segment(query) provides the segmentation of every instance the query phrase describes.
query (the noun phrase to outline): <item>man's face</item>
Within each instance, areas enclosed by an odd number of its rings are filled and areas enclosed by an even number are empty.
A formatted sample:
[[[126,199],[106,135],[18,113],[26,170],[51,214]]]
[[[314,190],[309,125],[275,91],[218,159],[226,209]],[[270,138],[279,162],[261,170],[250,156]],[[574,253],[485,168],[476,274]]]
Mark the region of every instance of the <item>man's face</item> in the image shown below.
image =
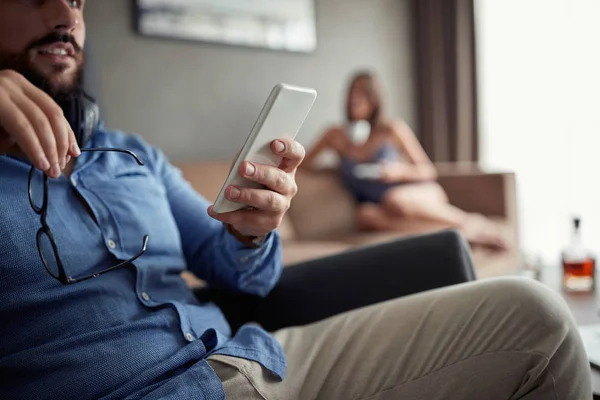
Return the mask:
[[[0,0],[0,69],[12,69],[22,74],[34,84],[49,93],[52,97],[57,98],[69,94],[78,86],[83,67],[84,57],[85,27],[83,19],[83,9],[85,0]]]

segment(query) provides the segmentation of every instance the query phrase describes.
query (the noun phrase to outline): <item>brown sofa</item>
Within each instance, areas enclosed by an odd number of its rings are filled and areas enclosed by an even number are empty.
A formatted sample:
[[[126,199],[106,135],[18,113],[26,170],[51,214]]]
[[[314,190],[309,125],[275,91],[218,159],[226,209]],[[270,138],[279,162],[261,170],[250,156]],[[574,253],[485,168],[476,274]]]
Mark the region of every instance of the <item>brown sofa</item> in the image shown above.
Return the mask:
[[[284,264],[287,265],[343,251],[353,247],[444,229],[442,225],[424,221],[408,220],[399,227],[397,231],[386,233],[360,232],[356,227],[353,201],[332,170],[313,173],[299,171],[297,175],[299,190],[279,231],[282,236]],[[481,249],[473,249],[474,261],[479,278],[495,276],[512,273],[518,266],[518,252],[515,177],[513,173],[487,173],[467,164],[438,164],[439,182],[448,194],[451,203],[467,211],[481,213],[499,221],[507,232],[511,245],[511,251],[500,255]],[[184,176],[198,192],[211,201],[215,198],[229,170],[230,162],[183,162],[177,164]]]

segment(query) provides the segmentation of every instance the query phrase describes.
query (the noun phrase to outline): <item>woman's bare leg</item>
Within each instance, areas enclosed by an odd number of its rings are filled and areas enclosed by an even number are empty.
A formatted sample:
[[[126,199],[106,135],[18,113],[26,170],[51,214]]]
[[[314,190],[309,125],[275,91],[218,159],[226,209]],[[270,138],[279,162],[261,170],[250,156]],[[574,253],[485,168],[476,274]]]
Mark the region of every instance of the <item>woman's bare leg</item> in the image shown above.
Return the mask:
[[[441,223],[450,227],[459,229],[472,244],[478,244],[494,248],[505,249],[506,243],[499,228],[490,220],[479,214],[468,213],[450,204],[443,189],[437,183],[422,183],[418,184],[402,185],[389,190],[383,198],[382,205],[385,209],[379,212],[388,216],[379,216],[382,227],[385,220],[389,226],[395,222],[393,216],[403,216],[407,218],[425,219]]]
[[[386,231],[395,229],[398,225],[399,221],[402,217],[398,215],[393,215],[381,205],[373,203],[363,203],[357,207],[357,219],[358,225],[361,230],[374,231]]]
[[[419,184],[411,184],[398,186],[391,189],[385,194],[382,200],[382,204],[392,215],[403,215],[407,217],[430,220],[442,223],[454,227],[459,227],[464,225],[467,221],[469,214],[449,204],[445,193],[441,187],[434,183],[421,183]]]

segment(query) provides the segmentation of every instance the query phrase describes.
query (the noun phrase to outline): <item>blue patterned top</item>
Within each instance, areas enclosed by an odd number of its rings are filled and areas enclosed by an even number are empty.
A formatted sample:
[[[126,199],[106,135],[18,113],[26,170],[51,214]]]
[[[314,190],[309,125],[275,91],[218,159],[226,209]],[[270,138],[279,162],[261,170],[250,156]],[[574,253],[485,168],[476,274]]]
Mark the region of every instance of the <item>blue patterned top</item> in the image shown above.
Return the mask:
[[[341,159],[340,171],[341,177],[345,185],[359,203],[365,202],[380,203],[383,195],[391,188],[398,185],[397,183],[388,183],[373,179],[367,179],[356,176],[353,169],[360,164],[346,157]],[[392,162],[400,159],[400,155],[394,146],[386,144],[377,151],[372,159],[367,162],[372,163],[379,163],[384,161],[388,161]]]

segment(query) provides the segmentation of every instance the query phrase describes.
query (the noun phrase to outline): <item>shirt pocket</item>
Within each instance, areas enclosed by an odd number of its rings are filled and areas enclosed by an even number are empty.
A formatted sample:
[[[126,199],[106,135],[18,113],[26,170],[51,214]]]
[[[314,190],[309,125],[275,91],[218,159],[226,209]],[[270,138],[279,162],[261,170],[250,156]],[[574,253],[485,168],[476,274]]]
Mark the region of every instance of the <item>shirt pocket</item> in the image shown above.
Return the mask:
[[[134,166],[136,165],[108,171],[103,182],[106,187],[118,192],[130,191],[132,195],[146,196],[152,196],[153,198],[148,200],[157,201],[166,200],[166,190],[160,179],[155,176],[150,169],[144,166]]]
[[[125,184],[129,183],[142,185],[148,187],[164,187],[160,181],[147,166],[128,166],[120,168],[115,168],[108,171],[107,175],[108,181],[113,182],[118,184],[121,183]]]
[[[174,254],[179,256],[180,252],[179,231],[172,213],[166,190],[161,180],[152,173],[147,167],[134,165],[116,169],[105,170],[101,179],[96,176],[90,176],[85,179],[85,189],[92,192],[94,196],[85,196],[93,200],[96,209],[102,210],[100,225],[103,230],[108,226],[112,226],[116,229],[122,251],[129,256],[139,253],[144,235],[149,235],[148,249],[146,255],[157,254]]]
[[[112,179],[121,179],[134,178],[141,177],[145,178],[149,175],[148,174],[149,171],[145,171],[138,169],[129,168],[125,170],[117,171],[113,172],[112,177]],[[139,168],[143,168],[145,167],[141,167]]]

